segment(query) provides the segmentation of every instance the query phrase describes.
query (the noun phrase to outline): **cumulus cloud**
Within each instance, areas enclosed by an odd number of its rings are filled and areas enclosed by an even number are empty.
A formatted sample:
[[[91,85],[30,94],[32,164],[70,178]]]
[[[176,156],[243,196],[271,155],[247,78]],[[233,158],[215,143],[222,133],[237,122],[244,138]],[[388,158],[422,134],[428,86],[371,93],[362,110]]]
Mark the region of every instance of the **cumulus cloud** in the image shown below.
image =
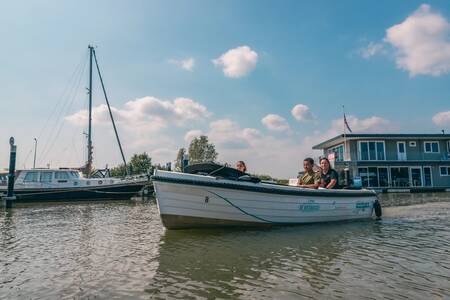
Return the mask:
[[[346,118],[350,128],[351,128],[353,133],[388,133],[397,131],[398,127],[389,120],[378,116],[372,116],[367,118],[361,119],[351,115],[347,115]],[[322,132],[317,131],[312,135],[305,137],[304,143],[308,144],[312,146],[319,143],[338,135],[343,134],[343,130],[344,122],[343,117],[338,119],[332,120],[329,129]]]
[[[248,46],[242,46],[229,50],[218,58],[213,60],[214,65],[222,67],[224,75],[231,78],[238,78],[246,75],[252,71],[256,66],[258,59],[258,54],[254,51]]]
[[[445,126],[450,126],[450,111],[443,111],[445,112],[440,112],[434,115],[432,118],[433,123],[437,125],[438,126],[447,127]]]
[[[397,128],[388,120],[378,116],[372,116],[364,119],[360,119],[351,115],[346,117],[348,123],[350,127],[354,133],[382,133],[391,132]],[[342,117],[339,119],[333,120],[332,127],[331,131],[337,132],[337,134],[342,133],[344,121]]]
[[[229,119],[220,119],[210,123],[208,135],[213,142],[218,144],[220,148],[227,149],[240,149],[247,148],[252,143],[252,139],[260,135],[259,131],[255,129],[250,128],[246,128],[242,129],[237,123]]]
[[[427,75],[438,76],[450,72],[450,24],[443,16],[432,10],[429,4],[422,4],[416,11],[402,22],[391,27],[386,32],[386,36],[384,40],[395,48],[396,52],[395,56],[397,67],[404,70],[408,71],[411,76],[420,75]]]
[[[185,134],[184,139],[187,143],[189,143],[196,137],[198,137],[204,134],[203,133],[201,130],[190,130]]]
[[[170,59],[169,62],[170,63],[178,66],[185,70],[189,71],[193,71],[193,69],[195,65],[195,59],[191,57],[183,59],[182,60]]]
[[[147,96],[142,98],[126,102],[123,108],[119,108],[111,107],[114,116],[117,123],[120,123],[133,129],[146,129],[150,131],[156,131],[169,125],[182,126],[188,122],[200,120],[207,118],[210,114],[205,106],[189,98],[177,98],[172,101],[159,99],[154,97]],[[92,116],[94,124],[101,124],[110,123],[110,119],[106,104],[103,104],[93,108]],[[87,110],[82,110],[66,117],[66,120],[73,124],[83,126],[87,123],[88,115]]]
[[[209,137],[210,141],[216,145],[216,148],[219,153],[219,160],[233,165],[238,160],[244,160],[249,168],[249,171],[254,174],[269,174],[273,176],[284,178],[295,177],[300,167],[300,163],[297,158],[308,154],[312,151],[310,145],[306,145],[291,138],[283,137],[275,137],[267,134],[263,134],[258,130],[254,128],[241,128],[238,123],[229,119],[220,119],[210,123],[209,131],[204,133]]]
[[[268,114],[261,120],[262,124],[268,129],[273,131],[277,131],[281,132],[282,131],[286,131],[290,129],[290,127],[285,118],[275,114]]]
[[[291,111],[292,116],[297,120],[301,122],[310,121],[314,119],[314,117],[310,110],[308,106],[303,104],[296,104]]]
[[[432,10],[430,5],[423,4],[402,22],[392,26],[386,30],[386,34],[382,41],[378,42],[371,42],[365,47],[359,49],[358,52],[363,58],[368,59],[376,55],[392,54],[395,60],[397,67],[408,72],[410,76],[423,75],[439,76],[450,72],[450,23],[440,14]]]

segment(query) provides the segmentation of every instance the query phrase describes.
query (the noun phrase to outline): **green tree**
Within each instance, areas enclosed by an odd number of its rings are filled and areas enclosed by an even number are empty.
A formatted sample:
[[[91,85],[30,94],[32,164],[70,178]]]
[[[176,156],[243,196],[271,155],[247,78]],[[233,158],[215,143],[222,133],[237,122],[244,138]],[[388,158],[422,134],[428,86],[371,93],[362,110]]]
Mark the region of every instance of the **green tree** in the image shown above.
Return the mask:
[[[126,170],[124,165],[122,164],[119,165],[110,169],[110,176],[113,177],[121,177],[126,175]]]
[[[130,175],[143,174],[148,172],[152,165],[151,164],[151,158],[145,151],[144,153],[138,154],[134,154],[131,159],[128,163],[127,166],[130,172]],[[121,164],[117,166],[110,169],[110,175],[113,177],[121,177],[126,175],[126,170],[124,164]]]
[[[209,142],[207,136],[203,135],[202,136],[194,138],[191,142],[188,149],[189,157],[189,163],[191,164],[209,161],[214,161],[218,158],[218,154],[215,149],[215,145]]]
[[[180,148],[177,154],[176,162],[175,165],[175,169],[173,170],[181,172],[182,170],[182,164],[183,158],[186,153],[186,149],[184,148]]]
[[[145,151],[144,153],[138,154],[134,154],[131,159],[129,163],[130,171],[131,174],[143,174],[148,172],[148,171],[151,167],[151,158]]]

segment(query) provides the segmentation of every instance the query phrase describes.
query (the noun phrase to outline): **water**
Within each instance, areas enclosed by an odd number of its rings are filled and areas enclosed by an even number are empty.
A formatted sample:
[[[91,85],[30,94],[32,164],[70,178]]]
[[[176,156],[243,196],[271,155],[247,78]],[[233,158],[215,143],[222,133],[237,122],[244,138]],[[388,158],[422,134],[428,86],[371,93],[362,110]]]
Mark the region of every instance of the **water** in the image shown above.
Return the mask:
[[[10,211],[0,210],[0,299],[71,298],[107,299],[200,298],[285,299],[321,298],[334,299],[404,299],[450,299],[450,194],[384,195],[385,215],[381,222],[369,221],[273,228],[261,230],[205,230],[165,231],[161,224],[154,201],[117,202],[31,205],[17,207]]]

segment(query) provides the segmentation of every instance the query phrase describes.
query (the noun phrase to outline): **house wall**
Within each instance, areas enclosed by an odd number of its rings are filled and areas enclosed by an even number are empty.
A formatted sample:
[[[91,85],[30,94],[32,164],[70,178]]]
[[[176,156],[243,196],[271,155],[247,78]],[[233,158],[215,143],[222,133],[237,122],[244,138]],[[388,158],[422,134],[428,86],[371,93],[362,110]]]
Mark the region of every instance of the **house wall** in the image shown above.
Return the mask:
[[[335,167],[338,171],[342,171],[345,168],[349,168],[351,173],[351,178],[358,175],[358,167],[388,167],[389,171],[391,167],[421,167],[422,171],[422,185],[424,180],[423,167],[431,166],[432,174],[432,181],[433,187],[450,187],[450,176],[440,176],[440,166],[450,166],[450,158],[448,155],[449,151],[446,140],[439,141],[439,153],[425,153],[425,149],[424,147],[425,141],[436,141],[432,139],[426,140],[418,140],[409,139],[407,140],[384,140],[385,144],[386,161],[359,161],[359,144],[357,140],[351,140],[347,142],[349,150],[350,161],[342,162],[336,162]],[[406,151],[406,161],[402,161],[398,160],[397,147],[397,141],[405,141]],[[410,141],[416,141],[416,147],[410,146]],[[324,153],[327,153],[328,149],[324,149]],[[371,139],[360,139],[365,141]],[[378,142],[383,139],[377,139]]]
[[[430,140],[384,140],[385,144],[386,160],[391,160],[395,161],[398,160],[398,153],[397,142],[405,142],[406,148],[406,160],[450,160],[449,154],[450,152],[447,145],[447,140],[439,141],[439,153],[425,153],[424,147],[425,141],[433,141],[432,139]],[[347,142],[349,148],[350,160],[355,161],[359,160],[359,146],[357,140],[352,140]],[[410,141],[416,141],[416,146],[414,147],[410,146]],[[325,156],[328,152],[328,148],[323,150]]]

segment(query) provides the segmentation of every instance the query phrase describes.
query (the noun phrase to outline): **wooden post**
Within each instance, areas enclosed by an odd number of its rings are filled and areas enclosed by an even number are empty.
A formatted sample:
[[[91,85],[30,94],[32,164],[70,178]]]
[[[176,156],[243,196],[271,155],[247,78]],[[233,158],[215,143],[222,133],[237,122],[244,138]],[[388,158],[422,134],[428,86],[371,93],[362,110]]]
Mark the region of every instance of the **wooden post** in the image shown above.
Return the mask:
[[[10,145],[10,162],[9,166],[8,183],[8,188],[7,195],[5,198],[5,204],[6,208],[11,208],[12,206],[13,201],[15,200],[14,191],[15,168],[16,160],[16,145],[14,145],[14,139],[12,136],[9,141]]]

